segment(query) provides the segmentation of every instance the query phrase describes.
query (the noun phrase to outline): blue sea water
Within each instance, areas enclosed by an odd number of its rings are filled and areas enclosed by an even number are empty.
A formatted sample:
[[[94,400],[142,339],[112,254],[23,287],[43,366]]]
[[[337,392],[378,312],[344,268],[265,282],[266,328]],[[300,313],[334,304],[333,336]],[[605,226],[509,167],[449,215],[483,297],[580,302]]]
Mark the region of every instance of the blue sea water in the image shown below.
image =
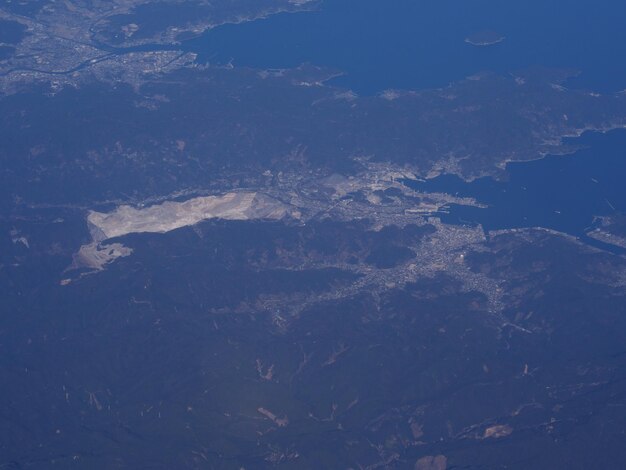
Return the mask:
[[[183,44],[185,48],[199,53],[200,60],[216,63],[232,62],[236,65],[269,68],[293,67],[305,62],[341,70],[346,74],[333,82],[362,94],[372,94],[388,88],[419,89],[442,86],[478,72],[487,70],[506,73],[532,66],[563,67],[580,70],[581,74],[573,85],[605,92],[626,89],[626,27],[626,2],[619,0],[529,0],[522,2],[494,0],[326,0],[316,11],[274,15],[266,19],[234,25],[223,25]],[[487,47],[475,47],[464,42],[467,36],[485,30],[494,30],[506,37],[503,43]]]
[[[507,166],[508,180],[496,181],[491,178],[482,178],[468,183],[453,175],[443,175],[426,181],[404,180],[405,184],[418,191],[435,192],[441,191],[466,197],[473,197],[486,204],[487,208],[451,205],[449,214],[440,214],[444,222],[459,224],[468,223],[472,224],[479,223],[487,230],[528,227],[544,227],[571,234],[593,244],[598,244],[585,237],[585,232],[593,226],[595,216],[626,212],[626,131],[618,130],[605,134],[587,133],[574,142],[582,148],[573,155],[548,157],[530,162],[511,163]]]
[[[388,88],[419,89],[443,86],[481,71],[493,71],[504,74],[535,66],[575,69],[581,73],[567,85],[612,93],[626,88],[626,10],[626,2],[613,0],[529,0],[522,2],[495,0],[326,0],[316,11],[272,16],[266,19],[235,25],[224,25],[186,43],[185,47],[198,52],[201,60],[214,63],[232,62],[236,65],[263,68],[295,67],[305,62],[337,69],[345,73],[332,84],[352,89],[361,95],[374,94]],[[550,228],[583,237],[596,216],[626,210],[626,132],[613,132],[606,135],[588,134],[572,142],[585,148],[574,155],[524,163],[513,163],[508,166],[509,180],[501,182],[486,177],[468,184],[453,176],[442,176],[426,182],[406,182],[418,190],[445,192],[474,197],[491,206],[487,209],[457,206],[450,207],[450,214],[442,214],[445,221],[452,223],[480,223],[487,229],[539,226]],[[496,31],[506,38],[502,43],[479,48],[466,43],[467,36],[484,30]]]

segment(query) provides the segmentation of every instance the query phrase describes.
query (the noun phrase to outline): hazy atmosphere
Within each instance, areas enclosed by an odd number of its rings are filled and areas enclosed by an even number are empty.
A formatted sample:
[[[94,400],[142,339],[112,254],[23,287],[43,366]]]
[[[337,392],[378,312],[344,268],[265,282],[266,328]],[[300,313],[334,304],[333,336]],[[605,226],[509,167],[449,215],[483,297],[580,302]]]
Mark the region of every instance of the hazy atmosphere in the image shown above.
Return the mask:
[[[530,0],[524,3],[498,0],[7,0],[0,3],[0,405],[0,469],[333,469],[352,470],[617,469],[626,467],[626,39],[626,3],[615,0]]]

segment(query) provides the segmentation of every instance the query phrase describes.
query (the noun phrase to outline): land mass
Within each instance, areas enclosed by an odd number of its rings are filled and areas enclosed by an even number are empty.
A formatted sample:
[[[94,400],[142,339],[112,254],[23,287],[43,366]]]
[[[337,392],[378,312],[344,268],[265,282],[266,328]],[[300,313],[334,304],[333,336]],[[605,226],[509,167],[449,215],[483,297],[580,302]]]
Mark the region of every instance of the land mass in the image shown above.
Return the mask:
[[[292,211],[286,206],[262,194],[251,192],[227,193],[222,196],[210,196],[193,198],[182,202],[168,202],[143,208],[134,208],[130,206],[121,206],[109,213],[91,211],[87,218],[95,241],[118,237],[131,233],[142,233],[147,232],[164,233],[186,226],[193,225],[203,220],[214,218],[229,220],[281,219],[288,215],[297,216],[298,212]]]
[[[505,36],[501,35],[501,34],[494,31],[480,31],[482,32],[475,33],[469,36],[465,39],[465,42],[474,46],[482,47],[491,46],[502,42],[505,40]]]
[[[608,216],[596,217],[595,224],[594,222],[595,227],[587,232],[587,236],[602,242],[626,249],[626,215],[619,213]]]

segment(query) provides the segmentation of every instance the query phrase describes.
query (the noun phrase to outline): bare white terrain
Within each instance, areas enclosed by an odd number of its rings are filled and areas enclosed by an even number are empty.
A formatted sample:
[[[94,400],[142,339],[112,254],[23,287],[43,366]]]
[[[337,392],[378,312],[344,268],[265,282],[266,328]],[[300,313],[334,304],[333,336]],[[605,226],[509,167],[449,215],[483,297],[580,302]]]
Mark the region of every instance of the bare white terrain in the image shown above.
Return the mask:
[[[296,218],[300,218],[300,213],[279,201],[261,193],[249,192],[233,192],[218,196],[196,197],[183,202],[167,201],[161,204],[138,208],[126,205],[120,206],[108,213],[90,211],[87,218],[92,238],[91,242],[80,247],[69,269],[88,269],[92,271],[100,271],[108,264],[121,257],[129,256],[133,251],[120,243],[108,243],[107,240],[133,233],[165,233],[179,228],[196,224],[204,220],[215,218],[230,220],[281,219],[289,215]]]
[[[94,240],[99,241],[121,236],[131,233],[151,232],[156,233],[165,233],[186,226],[194,225],[201,221],[214,218],[230,220],[281,219],[288,214],[297,217],[297,213],[291,211],[289,207],[270,197],[256,192],[233,192],[218,196],[197,197],[183,202],[174,202],[168,201],[161,204],[143,208],[135,208],[127,205],[118,207],[114,211],[107,213],[91,211],[87,218]]]
[[[132,255],[133,250],[119,243],[105,244],[101,244],[95,241],[81,246],[78,252],[73,255],[73,262],[69,269],[86,268],[97,271],[102,270],[108,264],[118,258]]]

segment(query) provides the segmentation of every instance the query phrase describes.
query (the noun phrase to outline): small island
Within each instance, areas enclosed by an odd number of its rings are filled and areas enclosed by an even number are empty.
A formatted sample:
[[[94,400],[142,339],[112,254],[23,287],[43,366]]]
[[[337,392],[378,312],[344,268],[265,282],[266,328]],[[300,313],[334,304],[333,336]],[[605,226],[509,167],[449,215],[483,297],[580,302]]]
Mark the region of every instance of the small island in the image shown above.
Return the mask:
[[[465,42],[474,46],[481,47],[485,47],[494,45],[502,42],[505,40],[505,36],[497,32],[490,30],[475,33],[469,36],[465,40]]]

